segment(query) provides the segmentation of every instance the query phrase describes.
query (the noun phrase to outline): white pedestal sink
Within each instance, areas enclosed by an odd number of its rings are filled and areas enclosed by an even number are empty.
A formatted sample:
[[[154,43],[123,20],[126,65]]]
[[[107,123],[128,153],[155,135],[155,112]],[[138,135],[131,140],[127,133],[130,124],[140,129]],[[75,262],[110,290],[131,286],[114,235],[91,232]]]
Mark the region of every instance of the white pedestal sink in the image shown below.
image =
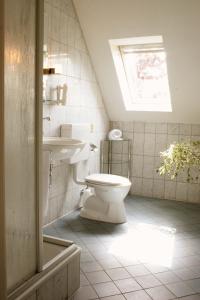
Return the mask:
[[[85,143],[80,140],[76,139],[72,139],[63,137],[43,137],[43,200],[44,218],[48,217],[47,216],[48,209],[49,187],[51,179],[52,174],[52,170],[53,164],[59,161],[63,161],[67,162],[68,159],[82,150],[85,145]]]
[[[43,149],[44,151],[48,151],[50,152],[51,160],[65,160],[69,158],[73,155],[79,152],[84,147],[85,143],[81,141],[76,139],[72,139],[63,137],[43,137]]]

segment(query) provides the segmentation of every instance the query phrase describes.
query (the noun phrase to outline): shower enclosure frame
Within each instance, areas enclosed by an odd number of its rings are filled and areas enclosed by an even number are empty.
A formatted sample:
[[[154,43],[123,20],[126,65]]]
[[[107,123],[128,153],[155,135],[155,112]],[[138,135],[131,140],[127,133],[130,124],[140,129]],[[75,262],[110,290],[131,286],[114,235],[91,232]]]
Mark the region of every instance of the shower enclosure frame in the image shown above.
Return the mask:
[[[35,72],[36,76],[35,80],[36,96],[36,109],[35,107],[36,115],[35,121],[36,126],[35,130],[36,136],[36,193],[36,206],[37,212],[36,214],[37,218],[36,223],[37,229],[36,227],[37,235],[37,271],[41,272],[43,268],[43,234],[42,230],[43,224],[43,215],[42,192],[42,153],[43,123],[43,113],[42,92],[43,88],[42,84],[43,80],[43,43],[44,21],[44,0],[37,0],[36,5],[36,66],[36,70]]]
[[[0,299],[6,299],[6,254],[5,231],[5,178],[4,155],[4,1],[0,1],[0,39],[1,43],[0,52]]]
[[[35,62],[33,69],[34,78],[31,82],[35,91],[35,95],[33,105],[33,116],[35,123],[32,133],[31,140],[34,144],[33,149],[33,155],[35,159],[35,163],[32,167],[34,176],[33,190],[34,194],[34,210],[36,210],[33,223],[34,233],[36,237],[34,245],[30,250],[34,255],[34,269],[32,273],[26,273],[23,278],[18,278],[18,272],[17,277],[16,284],[9,287],[8,280],[9,277],[6,244],[7,241],[6,230],[8,223],[6,225],[5,172],[5,158],[4,154],[5,150],[5,110],[4,105],[7,99],[4,96],[5,82],[4,77],[8,76],[4,69],[5,59],[6,48],[5,19],[5,8],[6,0],[0,1],[0,36],[2,44],[0,48],[0,300],[6,300],[38,299],[38,295],[44,291],[45,298],[49,290],[45,285],[45,283],[56,279],[65,280],[67,289],[61,289],[60,293],[64,293],[70,298],[80,285],[80,255],[81,249],[72,242],[52,237],[43,237],[43,218],[42,183],[42,159],[43,155],[42,118],[43,113],[42,92],[43,68],[43,41],[44,19],[44,0],[33,0],[35,17],[32,26],[34,26],[34,47],[33,47]],[[44,242],[54,246],[62,245],[64,250],[47,261],[45,259]],[[23,218],[23,211],[17,215],[20,224],[21,217]],[[10,9],[9,5],[6,12],[9,17]],[[27,266],[27,260],[23,257],[23,262]],[[10,31],[13,33],[13,22]],[[66,270],[63,278],[62,270]],[[22,124],[27,125],[28,120]],[[7,119],[7,124],[9,124],[10,119]],[[13,259],[18,259],[16,254]],[[21,125],[21,118],[18,123]],[[20,152],[23,150],[21,145]],[[10,178],[7,178],[7,184]],[[21,43],[17,41],[17,45]]]
[[[35,39],[36,43],[35,54],[36,52],[35,77],[35,156],[36,160],[35,171],[36,207],[36,233],[37,237],[36,252],[36,270],[38,273],[42,271],[43,267],[42,251],[43,247],[42,222],[42,178],[41,174],[42,162],[42,87],[43,52],[43,41],[44,5],[44,0],[36,0],[36,8],[35,26],[36,34]],[[5,44],[5,0],[0,1],[0,39],[1,43],[0,52],[0,299],[3,300],[7,299],[7,289],[6,278],[7,274],[6,269],[6,225],[5,202],[6,202],[5,195],[5,116],[5,102],[6,100],[4,96],[5,72],[5,51],[6,53]]]

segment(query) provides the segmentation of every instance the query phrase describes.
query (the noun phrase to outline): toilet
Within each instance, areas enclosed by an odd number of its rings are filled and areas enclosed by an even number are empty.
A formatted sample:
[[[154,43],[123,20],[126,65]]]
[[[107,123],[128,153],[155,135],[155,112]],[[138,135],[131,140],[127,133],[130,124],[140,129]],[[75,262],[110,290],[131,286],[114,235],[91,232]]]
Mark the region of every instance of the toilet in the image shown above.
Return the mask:
[[[69,164],[71,165],[73,172],[73,179],[77,185],[85,186],[81,193],[81,205],[80,216],[84,218],[106,222],[111,223],[122,223],[126,222],[126,215],[124,203],[124,200],[128,193],[131,187],[131,183],[129,179],[125,177],[115,175],[100,173],[91,174],[82,179],[79,179],[79,163],[88,160],[90,155],[91,155],[91,151],[95,151],[94,150],[93,144],[91,148],[91,145],[89,141],[90,133],[90,126],[87,124],[65,124],[61,126],[61,136],[72,138],[81,138],[86,142],[85,146],[82,151],[72,156],[69,160]]]
[[[131,184],[128,178],[109,174],[91,174],[85,178],[85,182],[88,188],[93,188],[95,193],[89,192],[82,204],[83,206],[80,212],[80,216],[86,218],[105,222],[114,223],[122,223],[126,222],[126,214],[124,204],[124,200],[128,193],[130,189]]]

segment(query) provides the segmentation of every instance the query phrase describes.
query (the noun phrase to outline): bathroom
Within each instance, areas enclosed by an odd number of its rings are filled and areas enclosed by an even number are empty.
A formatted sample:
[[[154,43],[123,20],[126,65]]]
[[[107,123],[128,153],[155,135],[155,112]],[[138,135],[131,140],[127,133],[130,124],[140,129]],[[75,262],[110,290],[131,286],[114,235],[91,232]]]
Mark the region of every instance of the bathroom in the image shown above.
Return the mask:
[[[150,0],[29,0],[3,0],[1,4],[0,31],[2,46],[0,52],[1,87],[0,128],[1,151],[0,172],[0,300],[62,300],[98,300],[164,300],[173,299],[200,300],[200,189],[199,178],[200,104],[198,97],[200,54],[199,30],[200,26],[200,4],[198,0],[184,1]],[[196,165],[193,170],[179,171],[173,179],[175,158],[170,166],[171,174],[161,174],[163,158],[177,146],[184,152],[191,145],[196,148]],[[131,58],[138,59],[136,68]],[[169,168],[169,159],[164,167]],[[135,85],[136,75],[140,79]],[[138,95],[138,101],[131,99]]]

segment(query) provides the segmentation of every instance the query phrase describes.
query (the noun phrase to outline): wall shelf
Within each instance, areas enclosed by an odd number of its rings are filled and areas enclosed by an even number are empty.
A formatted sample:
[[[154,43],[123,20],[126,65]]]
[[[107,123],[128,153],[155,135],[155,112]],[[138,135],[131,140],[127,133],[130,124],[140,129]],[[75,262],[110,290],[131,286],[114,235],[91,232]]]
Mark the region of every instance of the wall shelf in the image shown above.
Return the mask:
[[[58,73],[51,73],[47,74],[43,74],[43,102],[44,104],[53,105],[64,105],[66,104],[67,96],[67,88],[66,77],[64,74]]]

